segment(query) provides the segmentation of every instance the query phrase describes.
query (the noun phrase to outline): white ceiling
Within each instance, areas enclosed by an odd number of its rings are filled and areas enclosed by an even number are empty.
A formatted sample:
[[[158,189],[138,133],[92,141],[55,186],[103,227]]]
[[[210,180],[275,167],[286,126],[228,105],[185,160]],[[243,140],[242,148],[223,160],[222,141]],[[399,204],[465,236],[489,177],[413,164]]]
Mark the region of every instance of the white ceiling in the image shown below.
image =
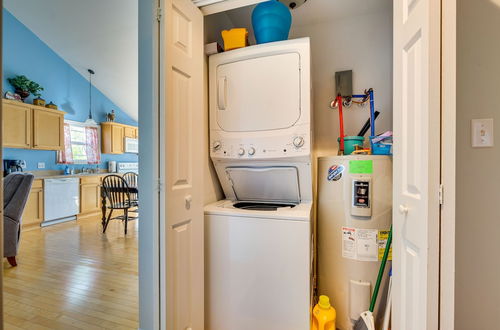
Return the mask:
[[[138,0],[4,0],[4,7],[23,23],[43,41],[88,80],[87,68],[92,68],[96,73],[93,77],[93,82],[95,86],[133,119],[138,120]]]

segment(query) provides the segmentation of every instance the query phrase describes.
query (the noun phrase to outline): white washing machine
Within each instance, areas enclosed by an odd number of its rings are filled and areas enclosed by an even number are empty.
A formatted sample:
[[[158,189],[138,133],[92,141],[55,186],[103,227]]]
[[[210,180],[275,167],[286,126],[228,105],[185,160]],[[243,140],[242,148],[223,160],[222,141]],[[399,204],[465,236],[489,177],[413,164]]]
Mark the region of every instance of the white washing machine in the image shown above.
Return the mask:
[[[205,210],[205,290],[205,328],[209,330],[250,330],[260,329],[273,330],[308,329],[310,323],[311,277],[311,212],[312,190],[310,86],[310,63],[309,38],[303,38],[248,47],[211,56],[209,60],[210,104],[210,154],[227,200],[207,206]]]
[[[205,210],[205,279],[206,295],[205,326],[207,330],[253,330],[257,329],[276,330],[301,330],[308,329],[310,322],[310,232],[311,203],[301,203],[295,206],[268,204],[260,208],[253,203],[244,203],[225,200],[207,206]]]

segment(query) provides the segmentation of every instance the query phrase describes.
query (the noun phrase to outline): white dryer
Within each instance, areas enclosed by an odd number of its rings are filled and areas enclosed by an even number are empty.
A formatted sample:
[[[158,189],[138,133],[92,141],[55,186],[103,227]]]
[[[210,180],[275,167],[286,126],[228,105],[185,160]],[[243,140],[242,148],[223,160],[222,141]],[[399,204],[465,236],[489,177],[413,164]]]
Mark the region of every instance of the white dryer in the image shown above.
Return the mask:
[[[309,38],[303,38],[248,47],[211,56],[209,60],[210,104],[210,154],[227,200],[207,206],[205,210],[206,319],[205,326],[208,330],[239,330],[262,329],[273,330],[308,329],[310,320],[311,227],[312,177],[311,154],[310,59]]]

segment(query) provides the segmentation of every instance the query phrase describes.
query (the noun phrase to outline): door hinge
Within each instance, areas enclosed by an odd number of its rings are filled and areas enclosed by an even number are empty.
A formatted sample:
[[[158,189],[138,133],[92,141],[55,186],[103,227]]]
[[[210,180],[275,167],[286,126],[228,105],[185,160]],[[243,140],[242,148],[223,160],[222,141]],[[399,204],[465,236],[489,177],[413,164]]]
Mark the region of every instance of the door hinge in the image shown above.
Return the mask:
[[[156,10],[156,18],[158,22],[161,22],[162,16],[162,8],[160,7],[159,6]]]
[[[442,205],[444,204],[444,186],[445,185],[441,184],[439,186],[439,204]]]
[[[160,178],[158,178],[157,183],[157,191],[160,192],[162,191],[163,187],[162,179]]]

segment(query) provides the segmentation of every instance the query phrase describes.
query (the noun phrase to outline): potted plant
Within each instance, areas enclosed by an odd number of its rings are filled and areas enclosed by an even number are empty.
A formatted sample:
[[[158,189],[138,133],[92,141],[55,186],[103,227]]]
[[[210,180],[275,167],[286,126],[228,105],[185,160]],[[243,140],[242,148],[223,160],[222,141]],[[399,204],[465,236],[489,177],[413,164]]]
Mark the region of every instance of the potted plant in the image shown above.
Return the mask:
[[[8,78],[8,82],[15,88],[15,92],[19,95],[23,101],[31,94],[40,98],[41,94],[40,92],[45,89],[37,83],[30,80],[24,75],[19,75],[12,78]]]

